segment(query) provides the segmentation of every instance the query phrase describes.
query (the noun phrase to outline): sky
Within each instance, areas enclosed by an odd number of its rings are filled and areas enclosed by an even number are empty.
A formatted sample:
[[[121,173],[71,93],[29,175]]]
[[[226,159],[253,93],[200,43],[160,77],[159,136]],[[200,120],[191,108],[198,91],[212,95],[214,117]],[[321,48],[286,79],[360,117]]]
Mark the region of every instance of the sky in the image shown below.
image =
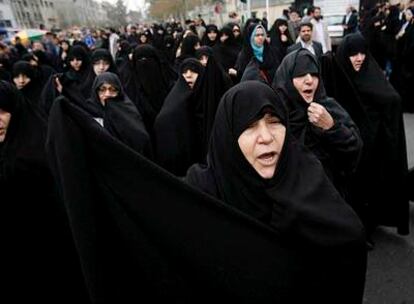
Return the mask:
[[[143,5],[145,1],[146,0],[124,0],[125,5],[126,5],[128,10],[134,10],[138,11]],[[116,0],[98,0],[96,1],[101,2],[105,1],[108,2],[112,4],[114,4],[118,1]]]

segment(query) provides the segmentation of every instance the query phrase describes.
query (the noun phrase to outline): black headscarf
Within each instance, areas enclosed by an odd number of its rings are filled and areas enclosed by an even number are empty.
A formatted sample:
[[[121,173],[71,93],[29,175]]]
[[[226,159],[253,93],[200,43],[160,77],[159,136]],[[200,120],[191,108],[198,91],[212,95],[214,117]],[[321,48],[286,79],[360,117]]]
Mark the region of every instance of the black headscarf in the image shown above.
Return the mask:
[[[241,49],[241,45],[236,42],[232,29],[232,27],[228,26],[224,26],[220,31],[218,39],[218,43],[214,47],[214,52],[218,62],[221,64],[226,72],[231,68],[234,68],[237,60],[238,55]],[[224,34],[229,37],[223,42],[219,39]]]
[[[86,108],[94,118],[99,118],[103,120],[103,127],[113,136],[134,150],[148,157],[152,157],[152,151],[150,139],[143,123],[141,115],[125,93],[119,78],[116,74],[109,72],[104,72],[96,77],[91,90],[91,97],[87,102]],[[118,97],[107,99],[104,107],[100,101],[98,91],[99,87],[104,84],[110,84],[118,90]]]
[[[286,234],[290,238],[297,238],[310,244],[317,244],[321,246],[333,246],[361,240],[363,228],[357,216],[339,195],[332,183],[328,179],[320,163],[311,152],[296,142],[290,133],[288,122],[288,116],[283,102],[269,86],[257,81],[247,81],[235,86],[224,95],[217,111],[216,120],[213,128],[208,155],[208,165],[209,175],[213,176],[213,183],[217,188],[217,196],[222,200],[278,230],[282,235]],[[263,117],[266,110],[279,118],[282,124],[286,126],[286,134],[283,148],[280,154],[274,176],[267,180],[262,178],[249,163],[241,151],[238,143],[238,139],[242,132],[252,123]],[[189,170],[189,178],[193,174],[197,175],[199,166]],[[214,194],[214,190],[209,192]]]
[[[214,24],[210,24],[206,26],[206,29],[203,37],[201,40],[201,45],[206,46],[212,47],[217,44],[220,39],[219,35],[219,31],[216,25]],[[217,35],[215,40],[213,41],[212,42],[208,36],[208,32],[209,34],[211,32],[215,32]]]
[[[206,155],[211,131],[214,121],[217,108],[223,94],[232,86],[232,82],[228,74],[223,69],[221,65],[217,61],[211,47],[204,46],[196,51],[196,58],[199,59],[204,55],[208,57],[208,61],[203,76],[204,80],[202,88],[202,98],[204,99],[202,102],[203,107],[201,120],[202,122],[203,138],[202,143],[203,151],[203,155]]]
[[[162,106],[166,97],[174,83],[176,75],[169,65],[163,65],[160,57],[156,49],[150,45],[139,45],[133,52],[132,60],[125,61],[120,70],[120,77],[125,88],[127,94],[136,106],[143,117],[146,128],[151,133],[154,121]]]
[[[280,18],[276,19],[272,27],[269,32],[270,39],[270,45],[275,48],[277,49],[278,54],[280,54],[282,59],[286,54],[287,50],[289,46],[293,44],[292,38],[291,37],[289,33],[288,23],[286,19],[285,19]],[[280,32],[279,28],[282,24],[286,26],[286,30],[284,33],[287,39],[287,41],[282,41],[281,36],[282,33]]]
[[[83,82],[80,87],[80,91],[85,98],[89,98],[93,83],[97,75],[96,74],[93,66],[97,61],[103,60],[109,63],[109,69],[105,72],[109,72],[117,74],[118,73],[116,65],[110,52],[106,49],[101,48],[99,49],[95,49],[92,53],[90,61],[89,69],[88,74]]]
[[[364,53],[366,57],[359,71],[354,70],[349,57],[357,52],[363,52],[366,48],[364,39],[359,33],[347,35],[338,47],[334,60],[324,68],[325,76],[330,92],[349,112],[359,127],[364,144],[363,154],[352,185],[352,198],[353,204],[365,210],[365,223],[370,231],[380,224],[398,227],[399,234],[409,234],[409,203],[404,187],[407,171],[407,158],[404,126],[401,108],[402,108],[400,96],[388,81],[377,63],[368,50]]]
[[[12,73],[12,77],[14,78],[21,74],[25,75],[30,78],[30,82],[25,86],[21,90],[25,98],[32,103],[36,105],[40,105],[42,85],[41,78],[41,73],[40,69],[32,66],[29,62],[23,61],[17,61],[13,66]]]
[[[273,84],[273,87],[280,92],[288,110],[292,134],[303,144],[313,152],[323,164],[326,172],[342,195],[346,197],[347,189],[347,180],[354,171],[358,163],[362,147],[362,143],[358,128],[349,115],[334,99],[327,97],[321,75],[320,69],[317,58],[306,49],[301,49],[287,55],[283,60],[276,73]],[[329,130],[324,130],[312,124],[308,118],[308,108],[310,103],[306,102],[294,86],[293,82],[294,74],[299,76],[309,74],[318,76],[319,83],[314,96],[313,102],[317,103],[323,106],[332,117],[334,124]]]
[[[194,58],[188,58],[183,61],[180,67],[180,71],[191,70],[198,73],[198,78],[192,89],[189,86],[181,74],[178,80],[168,95],[160,112],[156,119],[154,126],[154,131],[157,160],[159,164],[171,172],[177,175],[183,176],[190,165],[194,163],[203,161],[202,148],[202,135],[203,101],[207,101],[202,96],[202,89],[204,81],[204,68],[199,61]]]

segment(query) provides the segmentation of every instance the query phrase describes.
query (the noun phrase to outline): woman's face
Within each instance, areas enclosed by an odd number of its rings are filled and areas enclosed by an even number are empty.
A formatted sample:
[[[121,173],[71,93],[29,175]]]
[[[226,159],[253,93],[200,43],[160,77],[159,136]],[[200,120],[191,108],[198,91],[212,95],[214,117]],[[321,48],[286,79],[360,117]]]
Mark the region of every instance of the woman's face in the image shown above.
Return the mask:
[[[234,26],[232,30],[233,33],[236,39],[240,34],[240,28],[238,26]]]
[[[0,108],[0,143],[4,141],[10,121],[11,117],[11,113],[7,112]]]
[[[307,103],[309,103],[313,102],[314,96],[319,84],[319,79],[316,75],[312,75],[308,73],[309,74],[307,74],[303,76],[293,78],[293,82],[294,86],[302,97]]]
[[[107,60],[102,59],[95,62],[94,61],[93,68],[94,72],[97,76],[109,70],[110,64]]]
[[[31,80],[27,75],[23,74],[20,74],[13,78],[13,81],[17,88],[20,90],[26,86]]]
[[[207,32],[209,33],[207,34],[210,41],[215,41],[217,37],[217,33],[213,31],[209,31],[211,32]]]
[[[363,63],[364,63],[366,56],[366,54],[360,53],[357,54],[349,57],[349,58],[354,69],[354,70],[358,72],[361,68]]]
[[[224,33],[222,33],[220,37],[220,41],[223,42],[225,42],[228,38],[229,36]]]
[[[69,47],[69,44],[66,42],[62,42],[61,46],[64,51],[68,51]]]
[[[80,70],[82,66],[82,60],[77,58],[73,58],[70,62],[70,66],[76,71],[80,71]]]
[[[207,66],[208,60],[208,56],[206,55],[202,55],[200,59],[199,60],[200,63],[205,67]]]
[[[189,69],[187,69],[182,75],[187,83],[192,90],[194,86],[194,85],[197,80],[199,74]]]
[[[148,41],[146,40],[148,40],[146,35],[141,35],[140,38],[141,43],[144,44]]]
[[[283,24],[279,26],[279,29],[280,33],[285,33],[287,29],[287,26],[284,24]]]
[[[264,42],[266,37],[265,38],[265,33],[263,29],[261,28],[257,28],[254,37],[254,43],[259,47],[263,46]]]
[[[102,105],[105,106],[106,102],[109,98],[113,98],[118,96],[119,94],[119,92],[117,88],[112,85],[108,83],[104,83],[98,88],[97,92],[98,92],[99,99]]]
[[[413,18],[413,14],[411,10],[407,9],[404,13],[405,13],[405,18],[407,22],[410,22]]]
[[[240,149],[247,160],[261,177],[265,179],[269,179],[273,177],[284,143],[286,132],[286,128],[281,122],[279,118],[267,112],[262,118],[253,123],[245,129],[238,139],[238,142]]]

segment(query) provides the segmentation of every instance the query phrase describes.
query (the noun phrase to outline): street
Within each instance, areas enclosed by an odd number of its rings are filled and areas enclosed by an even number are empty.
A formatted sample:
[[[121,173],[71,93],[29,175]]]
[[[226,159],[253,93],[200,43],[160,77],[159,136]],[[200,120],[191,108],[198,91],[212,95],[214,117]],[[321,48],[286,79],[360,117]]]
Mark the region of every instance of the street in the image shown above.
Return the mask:
[[[374,236],[375,245],[375,249],[369,252],[367,277],[364,300],[364,304],[410,304],[414,303],[414,202],[411,202],[411,217],[411,234],[405,237],[399,236],[393,229],[382,227],[377,230]],[[414,166],[414,114],[404,114],[405,128],[406,133],[409,169]]]

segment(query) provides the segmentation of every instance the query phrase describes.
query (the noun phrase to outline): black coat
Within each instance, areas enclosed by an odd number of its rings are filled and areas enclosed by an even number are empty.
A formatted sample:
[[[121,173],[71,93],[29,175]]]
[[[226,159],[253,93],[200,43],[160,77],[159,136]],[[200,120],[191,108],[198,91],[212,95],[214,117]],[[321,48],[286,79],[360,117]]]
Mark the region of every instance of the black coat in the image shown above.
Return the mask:
[[[312,41],[312,45],[315,51],[315,56],[319,59],[322,57],[323,53],[323,51],[322,44],[316,41]],[[298,42],[288,47],[287,52],[288,53],[298,50],[302,48],[302,46],[300,42]]]

